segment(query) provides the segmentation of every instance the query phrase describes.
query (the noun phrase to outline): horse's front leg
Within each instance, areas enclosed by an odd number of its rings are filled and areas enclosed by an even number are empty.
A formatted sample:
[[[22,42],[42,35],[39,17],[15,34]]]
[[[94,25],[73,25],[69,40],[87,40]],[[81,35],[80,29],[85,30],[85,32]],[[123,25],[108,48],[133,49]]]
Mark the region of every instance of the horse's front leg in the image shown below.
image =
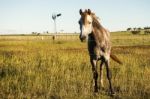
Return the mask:
[[[111,78],[111,73],[109,67],[109,60],[105,61],[107,76],[107,78],[109,82],[109,86],[111,94],[112,96],[114,93],[112,86],[111,80],[112,76]]]
[[[94,92],[98,92],[98,87],[97,82],[98,78],[97,65],[97,60],[91,59],[90,60],[90,61],[92,65],[93,76],[95,84],[94,88]]]

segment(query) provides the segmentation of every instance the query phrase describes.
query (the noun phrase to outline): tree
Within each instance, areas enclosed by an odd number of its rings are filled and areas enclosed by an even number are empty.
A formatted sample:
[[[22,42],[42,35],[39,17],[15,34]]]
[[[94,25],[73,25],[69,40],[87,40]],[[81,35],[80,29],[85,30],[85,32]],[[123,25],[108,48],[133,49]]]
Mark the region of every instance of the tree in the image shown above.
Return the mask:
[[[35,33],[37,32],[32,32],[33,35],[37,34]]]
[[[137,27],[133,28],[134,29],[130,32],[133,34],[140,34],[141,30],[141,28],[135,28]]]
[[[131,28],[127,28],[127,31],[131,31],[133,29]]]
[[[139,28],[136,29],[140,31],[141,29],[143,29],[139,27]]]
[[[144,27],[144,34],[150,34],[150,27]]]

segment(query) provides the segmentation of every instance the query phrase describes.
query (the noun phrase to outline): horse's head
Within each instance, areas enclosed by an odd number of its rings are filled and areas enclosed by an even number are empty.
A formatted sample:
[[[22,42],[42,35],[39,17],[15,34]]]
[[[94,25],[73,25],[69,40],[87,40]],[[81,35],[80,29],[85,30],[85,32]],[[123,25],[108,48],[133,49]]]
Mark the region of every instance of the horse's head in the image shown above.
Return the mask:
[[[80,8],[79,12],[81,16],[80,21],[79,19],[80,31],[80,36],[79,37],[81,41],[85,40],[87,38],[88,34],[92,33],[93,29],[92,22],[93,21],[92,14],[90,9],[84,11],[84,13]]]

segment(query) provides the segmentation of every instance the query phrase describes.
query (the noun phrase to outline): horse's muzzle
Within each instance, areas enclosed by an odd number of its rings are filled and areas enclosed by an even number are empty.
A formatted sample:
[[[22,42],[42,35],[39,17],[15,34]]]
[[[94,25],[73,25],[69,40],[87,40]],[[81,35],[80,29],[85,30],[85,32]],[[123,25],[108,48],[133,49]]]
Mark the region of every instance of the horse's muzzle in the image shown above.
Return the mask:
[[[86,36],[84,36],[80,35],[79,37],[82,43],[83,42],[86,40]]]

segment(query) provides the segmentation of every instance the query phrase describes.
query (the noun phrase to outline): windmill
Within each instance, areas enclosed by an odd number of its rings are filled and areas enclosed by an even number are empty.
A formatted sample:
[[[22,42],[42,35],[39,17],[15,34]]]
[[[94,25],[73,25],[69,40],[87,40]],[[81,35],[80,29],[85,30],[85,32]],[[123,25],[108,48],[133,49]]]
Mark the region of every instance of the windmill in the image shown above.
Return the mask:
[[[52,14],[52,18],[54,21],[54,32],[57,33],[57,29],[56,20],[57,17],[61,16],[61,13],[58,14],[54,13]]]

